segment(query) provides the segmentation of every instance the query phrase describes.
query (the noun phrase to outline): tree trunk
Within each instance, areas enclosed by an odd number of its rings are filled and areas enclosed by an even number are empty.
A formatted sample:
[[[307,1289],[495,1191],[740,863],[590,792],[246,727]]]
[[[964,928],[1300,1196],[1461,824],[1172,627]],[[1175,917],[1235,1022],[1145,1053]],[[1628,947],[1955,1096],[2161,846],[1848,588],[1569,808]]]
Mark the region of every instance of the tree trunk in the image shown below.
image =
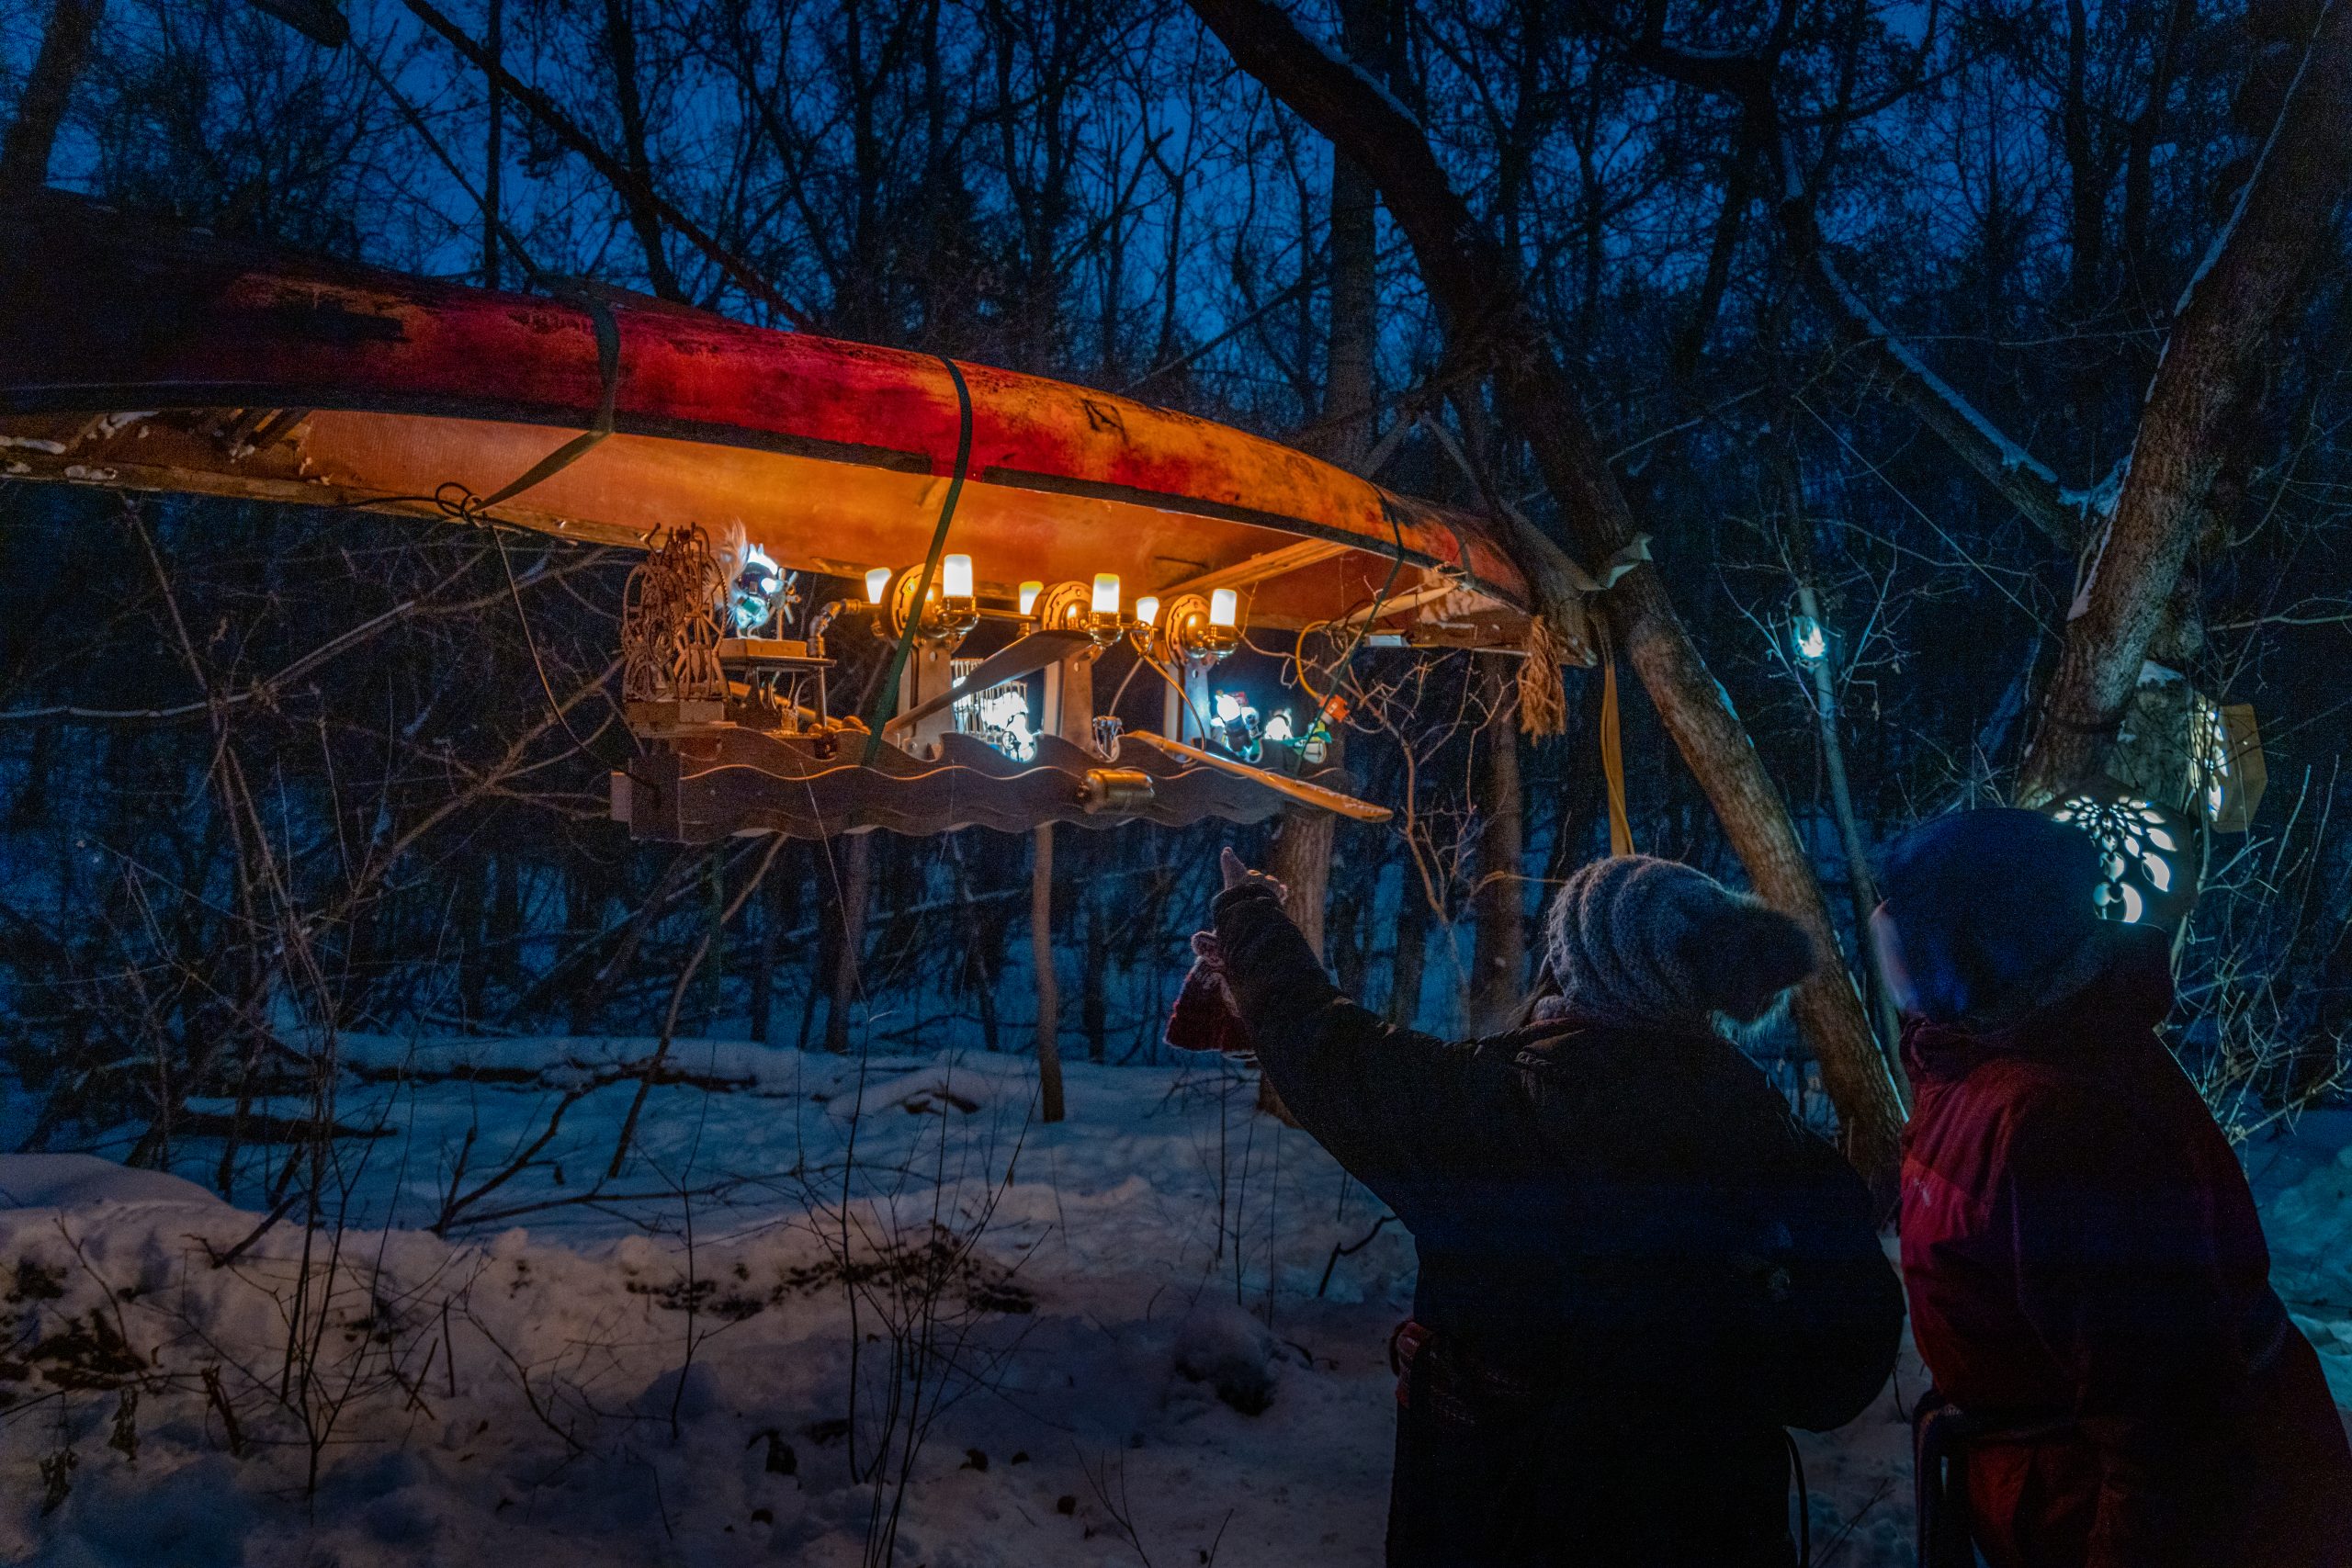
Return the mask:
[[[662,217],[651,196],[653,186],[641,94],[638,75],[636,31],[628,0],[605,0],[606,39],[613,67],[629,181],[618,188],[629,220],[644,252],[652,292],[664,299],[683,301],[684,297],[663,251]]]
[[[502,185],[503,169],[503,96],[499,71],[485,72],[487,92],[482,205],[482,269],[484,288],[494,289],[501,288],[500,220],[503,208]],[[484,48],[493,63],[503,61],[503,0],[490,0]]]
[[[2226,453],[2229,416],[2243,401],[2256,354],[2296,293],[2298,284],[2330,234],[2352,175],[2352,4],[2328,6],[2237,211],[2184,299],[2147,398],[2122,490],[2042,705],[2041,726],[2026,758],[2018,798],[2028,806],[2045,803],[2099,773],[2195,536]]]
[[[860,832],[838,839],[839,887],[838,938],[829,978],[824,1048],[842,1055],[850,1048],[849,1020],[859,992],[872,865],[872,832]]]
[[[788,876],[773,877],[761,910],[760,930],[749,987],[748,1008],[748,1032],[752,1039],[763,1044],[773,1044],[774,977],[784,923],[786,891],[794,879]]]
[[[45,185],[56,138],[76,82],[86,61],[90,42],[104,8],[104,0],[56,0],[5,141],[0,141],[0,197],[17,197]]]
[[[1516,257],[1506,255],[1450,186],[1420,127],[1366,79],[1298,31],[1283,12],[1261,0],[1190,0],[1242,65],[1368,171],[1412,246],[1456,363],[1491,356],[1500,407],[1531,449],[1568,534],[1562,544],[1499,514],[1506,542],[1528,576],[1539,612],[1564,626],[1575,604],[1563,545],[1596,566],[1628,543],[1635,533],[1627,502],[1602,457],[1577,389],[1524,303]],[[1629,571],[1600,602],[1618,645],[1646,688],[1667,729],[1703,788],[1758,894],[1804,924],[1826,959],[1820,972],[1799,991],[1794,1013],[1822,1065],[1825,1087],[1838,1110],[1847,1154],[1890,1200],[1899,1150],[1900,1106],[1833,935],[1826,902],[1775,784],[1672,606],[1657,569],[1645,565]]]
[[[1286,886],[1285,909],[1318,958],[1324,953],[1326,912],[1336,818],[1329,812],[1288,807],[1284,812],[1271,851],[1268,872]],[[1258,1108],[1295,1125],[1271,1081],[1260,1077]]]
[[[1035,1047],[1039,1069],[1042,1121],[1048,1123],[1060,1122],[1065,1117],[1064,1089],[1058,1052],[1058,987],[1054,967],[1051,918],[1051,896],[1054,859],[1054,826],[1045,822],[1035,828],[1031,906],[1031,936],[1038,1018]]]
[[[1525,1001],[1526,937],[1523,875],[1524,834],[1523,804],[1510,661],[1499,656],[1483,656],[1480,678],[1489,713],[1475,782],[1477,819],[1477,884],[1472,901],[1475,928],[1468,1011],[1473,1032],[1482,1034],[1507,1029]]]
[[[1389,994],[1385,1010],[1387,1021],[1401,1027],[1415,1028],[1420,1006],[1431,912],[1419,879],[1408,863],[1402,868],[1399,911],[1396,928]]]
[[[1106,1060],[1108,1024],[1107,973],[1110,961],[1110,943],[1101,899],[1090,896],[1084,901],[1085,926],[1084,962],[1081,998],[1081,1024],[1087,1039],[1089,1060],[1099,1065]]]

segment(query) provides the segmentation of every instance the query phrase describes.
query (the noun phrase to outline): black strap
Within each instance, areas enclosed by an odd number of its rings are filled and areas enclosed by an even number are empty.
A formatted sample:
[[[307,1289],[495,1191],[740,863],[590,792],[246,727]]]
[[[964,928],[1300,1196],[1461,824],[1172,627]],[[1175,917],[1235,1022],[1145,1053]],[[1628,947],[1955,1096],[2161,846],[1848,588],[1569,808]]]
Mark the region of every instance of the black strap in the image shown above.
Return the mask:
[[[1792,1434],[1783,1428],[1781,1434],[1787,1447],[1797,1493],[1799,1568],[1812,1568],[1810,1528],[1809,1492],[1801,1452]]]
[[[959,405],[959,430],[957,449],[942,510],[914,591],[910,611],[867,714],[868,740],[864,760],[870,766],[883,744],[882,730],[898,689],[925,603],[938,570],[969,463],[974,437],[974,413],[971,397],[963,373],[954,359],[940,355],[954,383]]]

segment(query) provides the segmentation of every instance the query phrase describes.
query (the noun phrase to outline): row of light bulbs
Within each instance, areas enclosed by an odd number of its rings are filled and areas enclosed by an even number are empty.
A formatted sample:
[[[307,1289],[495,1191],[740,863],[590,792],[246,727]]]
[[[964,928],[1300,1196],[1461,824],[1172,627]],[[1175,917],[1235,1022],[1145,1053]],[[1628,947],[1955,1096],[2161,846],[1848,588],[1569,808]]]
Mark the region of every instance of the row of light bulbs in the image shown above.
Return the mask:
[[[972,558],[966,554],[949,554],[942,558],[940,593],[947,601],[971,601],[975,596]],[[1097,616],[1120,616],[1123,600],[1122,581],[1117,573],[1104,572],[1094,575],[1091,591],[1091,610]],[[1238,601],[1236,590],[1217,587],[1210,595],[1209,623],[1213,627],[1238,628]],[[895,574],[890,568],[877,567],[866,571],[865,581],[868,604],[880,606]],[[1041,580],[1025,580],[1018,585],[1018,613],[1023,619],[1030,617],[1046,585]],[[1136,600],[1136,618],[1141,626],[1156,626],[1161,603],[1157,595],[1147,595]]]

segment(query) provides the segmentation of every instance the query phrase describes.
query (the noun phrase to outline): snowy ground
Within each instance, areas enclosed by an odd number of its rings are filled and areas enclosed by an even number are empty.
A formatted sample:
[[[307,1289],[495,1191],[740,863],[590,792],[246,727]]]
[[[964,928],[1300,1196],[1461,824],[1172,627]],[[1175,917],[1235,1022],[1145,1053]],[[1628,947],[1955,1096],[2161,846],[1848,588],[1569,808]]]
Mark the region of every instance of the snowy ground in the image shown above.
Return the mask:
[[[1253,1086],[1223,1067],[1070,1067],[1069,1122],[1035,1126],[1031,1063],[975,1054],[858,1062],[727,1043],[680,1045],[672,1061],[695,1080],[654,1089],[643,1109],[639,1153],[616,1179],[605,1175],[635,1086],[603,1080],[641,1041],[352,1042],[338,1120],[383,1135],[344,1140],[335,1225],[256,1227],[273,1203],[267,1171],[247,1172],[229,1206],[199,1184],[79,1156],[0,1156],[0,1310],[14,1329],[0,1359],[0,1560],[70,1564],[297,1565],[884,1562],[959,1568],[1002,1565],[1377,1563],[1394,1404],[1384,1341],[1410,1299],[1410,1245],[1307,1139],[1251,1112]],[[2352,1115],[2255,1152],[2286,1292],[2352,1404]],[[1855,1565],[1909,1562],[1906,1438],[1895,1388],[1849,1429],[1804,1443],[1817,1562]],[[174,1168],[209,1182],[221,1147],[199,1139],[175,1151]],[[1899,1394],[1921,1386],[1906,1356]]]

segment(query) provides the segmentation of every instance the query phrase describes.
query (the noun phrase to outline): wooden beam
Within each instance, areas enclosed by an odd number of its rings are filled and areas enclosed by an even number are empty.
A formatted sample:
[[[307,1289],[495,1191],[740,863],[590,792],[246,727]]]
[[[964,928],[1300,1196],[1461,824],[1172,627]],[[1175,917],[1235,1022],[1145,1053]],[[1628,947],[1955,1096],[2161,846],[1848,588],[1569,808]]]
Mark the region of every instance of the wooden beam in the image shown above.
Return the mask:
[[[1163,600],[1186,592],[1205,594],[1217,588],[1245,588],[1325,560],[1360,547],[1315,539],[1303,539],[1298,542],[1156,590]]]

